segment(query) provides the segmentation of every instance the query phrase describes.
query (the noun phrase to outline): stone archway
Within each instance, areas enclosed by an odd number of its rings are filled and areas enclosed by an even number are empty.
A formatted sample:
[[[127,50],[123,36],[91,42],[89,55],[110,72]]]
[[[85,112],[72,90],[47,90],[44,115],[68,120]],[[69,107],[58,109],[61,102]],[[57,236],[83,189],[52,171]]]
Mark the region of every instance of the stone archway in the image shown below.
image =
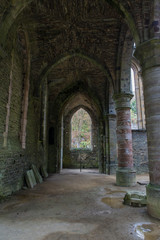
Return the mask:
[[[72,101],[69,102],[64,110],[64,163],[64,167],[69,168],[100,168],[101,170],[101,160],[99,154],[99,150],[98,146],[99,146],[98,140],[99,140],[98,134],[99,130],[99,126],[97,117],[93,111],[92,107],[90,106],[85,106],[85,102],[83,106],[83,100],[81,103],[82,105],[78,105],[78,101],[77,101],[79,96],[78,95],[74,97],[77,102],[77,107],[75,107],[69,111],[68,107],[71,107],[72,103]],[[89,133],[90,135],[90,139],[86,138],[91,141],[90,142],[88,146],[83,148],[82,145],[78,145],[78,147],[79,148],[75,148],[76,144],[72,146],[71,142],[72,134],[71,130],[72,130],[71,122],[74,116],[77,112],[81,110],[82,108],[82,111],[87,113],[86,114],[90,119],[90,133],[89,132],[88,132],[87,137],[88,135]],[[86,119],[81,118],[81,122]],[[83,131],[82,133],[78,133],[84,135]],[[84,137],[82,136],[83,141],[84,141]],[[82,94],[81,99],[83,96]]]
[[[92,120],[93,134],[93,146],[94,146],[91,152],[93,156],[94,160],[95,163],[96,161],[97,167],[99,164],[100,171],[104,171],[104,165],[102,168],[102,162],[104,159],[100,156],[103,155],[103,137],[101,140],[101,131],[103,131],[102,126],[103,124],[102,117],[100,109],[97,109],[101,106],[96,106],[97,103],[95,101],[93,97],[94,96],[88,96],[83,88],[83,90],[78,89],[78,91],[73,91],[71,95],[69,90],[67,100],[65,96],[63,103],[60,104],[58,98],[57,100],[57,104],[62,106],[57,115],[56,119],[59,119],[58,123],[59,123],[55,128],[56,134],[57,136],[56,141],[56,154],[55,156],[55,152],[51,151],[55,148],[50,148],[49,146],[49,156],[52,156],[52,157],[49,157],[49,168],[50,168],[52,172],[53,166],[52,158],[53,160],[53,153],[56,158],[57,155],[57,161],[56,165],[58,166],[58,169],[62,168],[62,160],[65,154],[65,159],[70,158],[70,124],[71,118],[76,111],[80,108],[82,108],[88,112]],[[69,162],[68,166],[73,167],[75,166],[71,166],[70,161]],[[95,166],[94,163],[93,166]],[[96,158],[95,156],[96,153]]]

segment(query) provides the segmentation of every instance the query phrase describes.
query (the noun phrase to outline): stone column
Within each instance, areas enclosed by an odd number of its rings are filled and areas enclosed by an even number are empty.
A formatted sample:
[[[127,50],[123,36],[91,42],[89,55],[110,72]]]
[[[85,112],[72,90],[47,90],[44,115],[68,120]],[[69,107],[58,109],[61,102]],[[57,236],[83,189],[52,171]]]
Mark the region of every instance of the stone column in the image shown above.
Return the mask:
[[[106,119],[106,153],[107,158],[106,167],[106,171],[109,175],[115,173],[117,168],[117,151],[116,147],[117,143],[116,126],[116,114],[114,113],[109,113],[111,114],[107,114]]]
[[[133,167],[133,160],[132,139],[131,125],[130,108],[130,101],[133,96],[132,94],[128,93],[123,93],[115,95],[114,94],[115,105],[116,103],[117,121],[117,134],[118,154],[118,168],[116,172],[116,184],[120,186],[134,186],[136,183],[136,172],[134,168]]]
[[[144,90],[144,98],[146,118],[146,124],[148,144],[149,171],[150,178],[150,182],[147,188],[147,206],[149,214],[155,217],[160,219],[160,40],[156,39],[152,39],[138,46],[136,50],[135,55],[140,61],[142,66],[142,71]]]

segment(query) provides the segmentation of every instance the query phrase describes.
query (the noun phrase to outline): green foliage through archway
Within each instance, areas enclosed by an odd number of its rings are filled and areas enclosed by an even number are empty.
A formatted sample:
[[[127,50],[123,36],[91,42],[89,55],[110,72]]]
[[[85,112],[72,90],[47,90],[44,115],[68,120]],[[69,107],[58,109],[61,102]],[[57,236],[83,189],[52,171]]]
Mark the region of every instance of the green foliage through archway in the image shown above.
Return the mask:
[[[71,148],[74,149],[81,149],[79,148],[90,149],[91,147],[91,119],[89,115],[85,110],[81,108],[74,114],[71,120]]]

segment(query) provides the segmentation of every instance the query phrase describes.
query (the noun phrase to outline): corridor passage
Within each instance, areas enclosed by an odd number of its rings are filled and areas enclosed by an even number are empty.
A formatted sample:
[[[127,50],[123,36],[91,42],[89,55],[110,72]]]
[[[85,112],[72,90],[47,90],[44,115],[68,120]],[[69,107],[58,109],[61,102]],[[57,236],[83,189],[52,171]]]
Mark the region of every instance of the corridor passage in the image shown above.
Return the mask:
[[[159,221],[149,216],[145,207],[140,208],[127,206],[122,204],[125,193],[129,188],[125,187],[117,187],[115,184],[116,181],[114,176],[109,176],[100,174],[95,170],[82,170],[82,173],[78,170],[65,170],[60,174],[51,175],[43,184],[39,184],[33,189],[22,190],[16,194],[10,197],[4,202],[0,204],[0,240],[118,240],[129,240],[148,239],[157,240],[160,235]],[[137,181],[147,183],[149,180],[147,175],[142,175],[137,177]],[[145,186],[138,184],[130,189],[145,191]],[[145,239],[141,230],[144,230]]]

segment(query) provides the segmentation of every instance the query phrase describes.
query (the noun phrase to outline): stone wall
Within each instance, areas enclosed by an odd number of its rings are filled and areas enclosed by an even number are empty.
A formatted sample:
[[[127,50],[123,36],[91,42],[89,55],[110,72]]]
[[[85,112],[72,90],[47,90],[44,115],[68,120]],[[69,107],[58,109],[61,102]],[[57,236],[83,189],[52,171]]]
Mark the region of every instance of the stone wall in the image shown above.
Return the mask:
[[[133,163],[135,168],[137,172],[137,174],[146,173],[148,173],[148,159],[147,140],[147,135],[146,130],[132,130],[132,135],[133,153]],[[116,142],[116,135],[114,139],[110,138],[111,144],[111,145],[114,144],[114,148],[110,148],[110,152],[111,158],[110,156],[111,162],[110,160],[110,165],[107,164],[106,167],[106,171],[108,174],[108,168],[110,168],[110,173],[115,175],[117,167],[117,161]],[[112,157],[114,156],[114,158]],[[115,158],[115,162],[114,160]],[[113,154],[114,152],[114,155]]]
[[[99,168],[98,156],[97,156],[96,152],[91,150],[86,150],[78,149],[76,150],[70,150],[67,155],[68,156],[64,155],[64,169],[65,167],[74,168],[80,168],[81,166],[82,170],[84,168]],[[69,159],[65,158],[68,157]]]
[[[11,61],[10,58],[4,58],[3,61],[0,61],[0,84],[1,82],[0,91],[0,118],[1,122],[0,127],[0,145],[2,149],[3,141],[3,134],[5,126],[6,117],[6,113],[7,111],[6,106],[8,99],[8,91],[9,87],[10,75],[9,77]]]
[[[147,134],[145,130],[132,130],[133,149],[134,166],[136,169],[138,174],[143,173],[148,173],[148,158],[147,141]]]
[[[21,55],[19,51],[15,48],[12,54],[8,52],[6,57],[0,60],[0,81],[1,85],[0,92],[0,123],[1,121],[0,130],[0,196],[5,196],[9,195],[18,190],[22,188],[25,183],[24,178],[25,172],[31,167],[32,162],[39,168],[43,163],[43,149],[41,145],[42,144],[38,144],[39,120],[39,104],[35,103],[32,91],[32,87],[30,90],[28,112],[27,118],[26,141],[26,148],[22,150],[22,146],[20,138],[22,111],[23,88],[24,86],[23,79],[24,81],[23,70],[23,63]]]

